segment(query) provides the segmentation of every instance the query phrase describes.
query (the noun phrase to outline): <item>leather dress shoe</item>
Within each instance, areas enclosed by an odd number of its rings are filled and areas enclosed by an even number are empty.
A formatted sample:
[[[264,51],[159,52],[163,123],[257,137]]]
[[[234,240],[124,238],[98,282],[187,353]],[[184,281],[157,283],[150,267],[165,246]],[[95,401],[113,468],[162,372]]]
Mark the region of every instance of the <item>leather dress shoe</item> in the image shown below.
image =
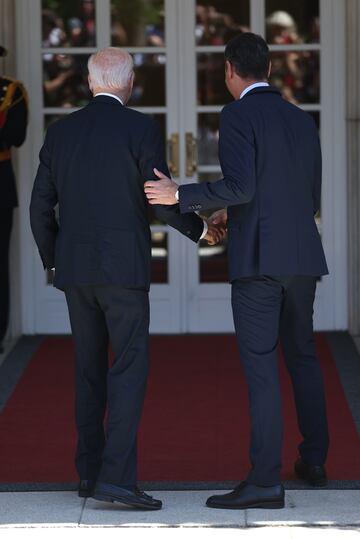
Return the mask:
[[[244,481],[237,486],[234,490],[226,494],[212,496],[207,500],[206,505],[211,508],[234,509],[264,508],[271,509],[280,509],[284,507],[284,488],[282,484],[268,487],[263,487],[250,484]]]
[[[327,477],[325,467],[322,465],[316,465],[308,464],[303,461],[300,456],[295,463],[294,468],[296,474],[299,478],[304,480],[310,484],[311,486],[315,486],[319,487],[327,485]]]
[[[81,497],[89,497],[93,496],[95,490],[96,480],[93,480],[81,479],[79,483],[78,490],[78,496]]]
[[[136,487],[130,488],[125,488],[107,483],[97,482],[95,492],[92,497],[97,500],[111,502],[118,502],[138,509],[151,510],[158,510],[162,508],[162,502],[150,496]]]

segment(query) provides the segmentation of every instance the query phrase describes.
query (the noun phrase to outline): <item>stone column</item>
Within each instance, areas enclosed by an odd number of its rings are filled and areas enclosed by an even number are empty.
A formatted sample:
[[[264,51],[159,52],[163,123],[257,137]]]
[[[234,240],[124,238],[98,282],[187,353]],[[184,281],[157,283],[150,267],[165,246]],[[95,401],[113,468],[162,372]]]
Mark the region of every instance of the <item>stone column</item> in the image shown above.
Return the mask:
[[[354,335],[360,335],[360,4],[359,0],[346,0],[346,47],[347,75],[346,79],[347,93],[347,164],[348,208],[348,280],[349,330]]]

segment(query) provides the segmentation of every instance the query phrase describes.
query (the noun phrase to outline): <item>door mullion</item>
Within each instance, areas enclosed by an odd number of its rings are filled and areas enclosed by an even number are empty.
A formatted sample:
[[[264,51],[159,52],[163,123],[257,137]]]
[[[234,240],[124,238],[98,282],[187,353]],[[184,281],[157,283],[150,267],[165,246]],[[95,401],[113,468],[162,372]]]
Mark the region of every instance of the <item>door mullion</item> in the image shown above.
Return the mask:
[[[265,0],[250,0],[250,25],[251,31],[257,34],[264,36],[265,34]]]
[[[111,19],[110,0],[96,0],[96,45],[98,49],[107,47],[111,45]]]

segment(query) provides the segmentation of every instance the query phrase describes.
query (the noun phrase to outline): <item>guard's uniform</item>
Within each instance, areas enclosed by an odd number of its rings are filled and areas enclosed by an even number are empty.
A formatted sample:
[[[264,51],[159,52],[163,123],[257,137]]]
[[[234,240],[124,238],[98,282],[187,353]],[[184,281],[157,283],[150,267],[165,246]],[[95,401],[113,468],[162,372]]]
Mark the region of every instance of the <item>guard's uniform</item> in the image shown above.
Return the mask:
[[[0,347],[5,334],[8,323],[9,299],[9,245],[13,215],[13,210],[18,204],[15,178],[11,160],[11,146],[19,147],[25,140],[28,115],[28,103],[26,91],[20,82],[4,76],[0,78]]]

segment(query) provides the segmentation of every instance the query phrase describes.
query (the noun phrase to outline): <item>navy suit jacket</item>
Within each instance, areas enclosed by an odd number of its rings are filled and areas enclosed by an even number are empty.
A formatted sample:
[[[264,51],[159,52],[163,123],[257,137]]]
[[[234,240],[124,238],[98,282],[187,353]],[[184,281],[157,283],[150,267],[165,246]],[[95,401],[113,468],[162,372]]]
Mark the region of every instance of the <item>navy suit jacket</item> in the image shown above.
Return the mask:
[[[151,254],[151,239],[148,215],[148,206],[144,191],[144,181],[155,178],[152,167],[167,171],[163,142],[158,125],[151,117],[122,106],[116,99],[106,96],[97,96],[86,107],[49,126],[40,155],[40,163],[33,188],[30,208],[31,226],[44,266],[48,268],[56,267],[54,285],[61,289],[75,285],[116,285],[126,288],[148,289],[150,284]],[[178,206],[154,206],[156,216],[194,241],[198,241],[203,231],[203,221],[195,214],[181,215]],[[54,207],[59,204],[59,223],[55,215]]]
[[[243,277],[262,275],[308,275],[319,276],[329,273],[314,216],[320,207],[321,189],[321,149],[316,125],[310,115],[283,99],[276,87],[257,87],[248,92],[244,97],[225,106],[220,115],[219,158],[224,178],[212,183],[182,185],[179,190],[180,209],[183,213],[218,207],[228,207],[228,245],[230,281]]]

